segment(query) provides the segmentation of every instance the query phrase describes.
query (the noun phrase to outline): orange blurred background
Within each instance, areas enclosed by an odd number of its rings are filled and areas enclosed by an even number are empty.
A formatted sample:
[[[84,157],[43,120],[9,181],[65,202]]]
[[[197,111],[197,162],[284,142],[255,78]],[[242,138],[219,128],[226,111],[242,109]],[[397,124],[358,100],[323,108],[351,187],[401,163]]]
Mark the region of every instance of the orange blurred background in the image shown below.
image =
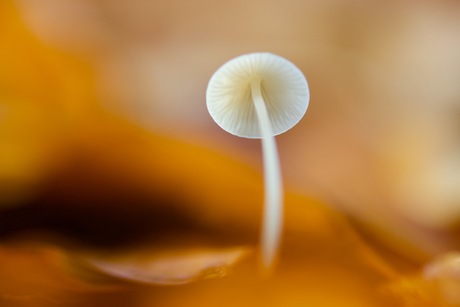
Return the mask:
[[[460,303],[458,265],[445,255],[460,248],[460,5],[455,1],[295,1],[168,1],[10,0],[0,3],[0,236],[3,242],[0,248],[0,306],[87,306],[109,304],[113,306],[194,306],[235,305],[293,306],[304,304],[316,306],[455,306]],[[304,72],[311,88],[311,102],[305,118],[290,131],[277,137],[287,194],[286,233],[278,265],[273,276],[261,280],[255,263],[262,195],[260,143],[255,140],[239,139],[224,132],[213,122],[206,109],[205,94],[208,79],[221,64],[239,54],[265,50],[288,58]],[[430,278],[424,275],[424,268],[430,268]],[[186,286],[163,286],[183,282]]]

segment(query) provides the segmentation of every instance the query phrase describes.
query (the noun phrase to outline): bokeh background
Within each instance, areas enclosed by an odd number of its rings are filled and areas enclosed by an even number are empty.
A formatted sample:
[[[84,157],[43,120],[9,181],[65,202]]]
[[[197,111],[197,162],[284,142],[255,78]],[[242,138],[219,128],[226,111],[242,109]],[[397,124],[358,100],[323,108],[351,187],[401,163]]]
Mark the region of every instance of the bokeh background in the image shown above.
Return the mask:
[[[140,202],[143,211],[153,203],[175,203],[175,211],[206,211],[210,203],[217,202],[205,220],[209,227],[235,222],[254,226],[242,226],[242,233],[223,231],[230,241],[254,243],[257,239],[258,212],[262,198],[260,191],[261,155],[259,141],[236,138],[224,132],[213,122],[206,109],[205,92],[210,75],[224,62],[245,52],[268,51],[290,59],[306,74],[311,90],[310,106],[305,117],[296,127],[277,138],[285,183],[288,191],[319,202],[350,219],[354,227],[395,254],[421,265],[433,258],[458,249],[460,241],[460,4],[456,1],[282,0],[221,1],[27,0],[5,0],[0,6],[0,202],[5,236],[40,227],[82,238],[95,237],[85,225],[99,233],[106,229],[94,227],[94,221],[67,229],[66,223],[76,223],[65,215],[66,211],[103,218],[114,203],[122,216],[128,214],[124,208]],[[219,261],[230,261],[245,251],[238,249],[218,257]],[[121,229],[117,236],[130,227],[114,216],[109,225]],[[167,296],[163,304],[182,304]],[[91,244],[107,243],[107,235]],[[175,228],[189,223],[175,220]],[[156,224],[167,218],[161,213]],[[213,183],[220,186],[236,186],[214,189]],[[258,203],[250,210],[245,204]],[[138,234],[132,233],[125,239],[130,240]],[[62,198],[70,205],[63,208]],[[38,221],[28,216],[42,216]],[[23,208],[39,208],[38,212]]]

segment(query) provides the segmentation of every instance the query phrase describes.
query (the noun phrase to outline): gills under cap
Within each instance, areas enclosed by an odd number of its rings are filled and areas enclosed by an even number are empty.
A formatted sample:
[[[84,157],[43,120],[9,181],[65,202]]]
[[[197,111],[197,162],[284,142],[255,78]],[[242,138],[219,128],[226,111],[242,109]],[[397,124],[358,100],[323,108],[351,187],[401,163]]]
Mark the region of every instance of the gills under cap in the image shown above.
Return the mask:
[[[214,73],[209,82],[206,94],[207,108],[214,121],[224,130],[236,136],[248,138],[261,138],[262,136],[251,92],[251,83],[255,80],[259,81],[263,99],[266,105],[272,128],[273,135],[278,135],[292,128],[304,115],[308,107],[310,95],[307,81],[301,71],[289,61],[271,53],[251,53],[239,56],[227,62]]]

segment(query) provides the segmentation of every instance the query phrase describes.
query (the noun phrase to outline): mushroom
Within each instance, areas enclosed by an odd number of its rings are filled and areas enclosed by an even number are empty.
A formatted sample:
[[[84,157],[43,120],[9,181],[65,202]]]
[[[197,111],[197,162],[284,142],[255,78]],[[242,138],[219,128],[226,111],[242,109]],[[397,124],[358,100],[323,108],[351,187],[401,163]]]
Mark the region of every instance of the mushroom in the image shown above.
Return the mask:
[[[261,250],[262,262],[265,268],[270,268],[274,262],[280,242],[283,222],[283,191],[280,165],[276,143],[274,136],[282,133],[293,127],[304,115],[308,106],[310,95],[307,81],[301,71],[289,61],[279,56],[269,53],[252,53],[239,56],[227,62],[214,73],[209,82],[206,94],[207,108],[214,121],[224,130],[239,137],[250,138],[262,138],[264,176],[264,209],[261,236]]]

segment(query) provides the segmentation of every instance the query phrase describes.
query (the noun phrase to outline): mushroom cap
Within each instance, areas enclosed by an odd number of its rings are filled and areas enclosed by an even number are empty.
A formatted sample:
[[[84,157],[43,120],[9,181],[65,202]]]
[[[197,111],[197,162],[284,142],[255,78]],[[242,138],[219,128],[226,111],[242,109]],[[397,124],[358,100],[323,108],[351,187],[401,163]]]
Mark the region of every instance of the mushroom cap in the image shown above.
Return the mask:
[[[252,53],[239,56],[227,62],[214,73],[209,82],[206,94],[207,108],[214,121],[224,130],[236,136],[247,138],[262,138],[257,116],[251,92],[251,82],[256,78],[260,80],[261,92],[266,105],[272,128],[272,135],[278,135],[292,128],[304,115],[308,107],[310,95],[307,81],[302,72],[291,62],[279,56],[269,53]]]

